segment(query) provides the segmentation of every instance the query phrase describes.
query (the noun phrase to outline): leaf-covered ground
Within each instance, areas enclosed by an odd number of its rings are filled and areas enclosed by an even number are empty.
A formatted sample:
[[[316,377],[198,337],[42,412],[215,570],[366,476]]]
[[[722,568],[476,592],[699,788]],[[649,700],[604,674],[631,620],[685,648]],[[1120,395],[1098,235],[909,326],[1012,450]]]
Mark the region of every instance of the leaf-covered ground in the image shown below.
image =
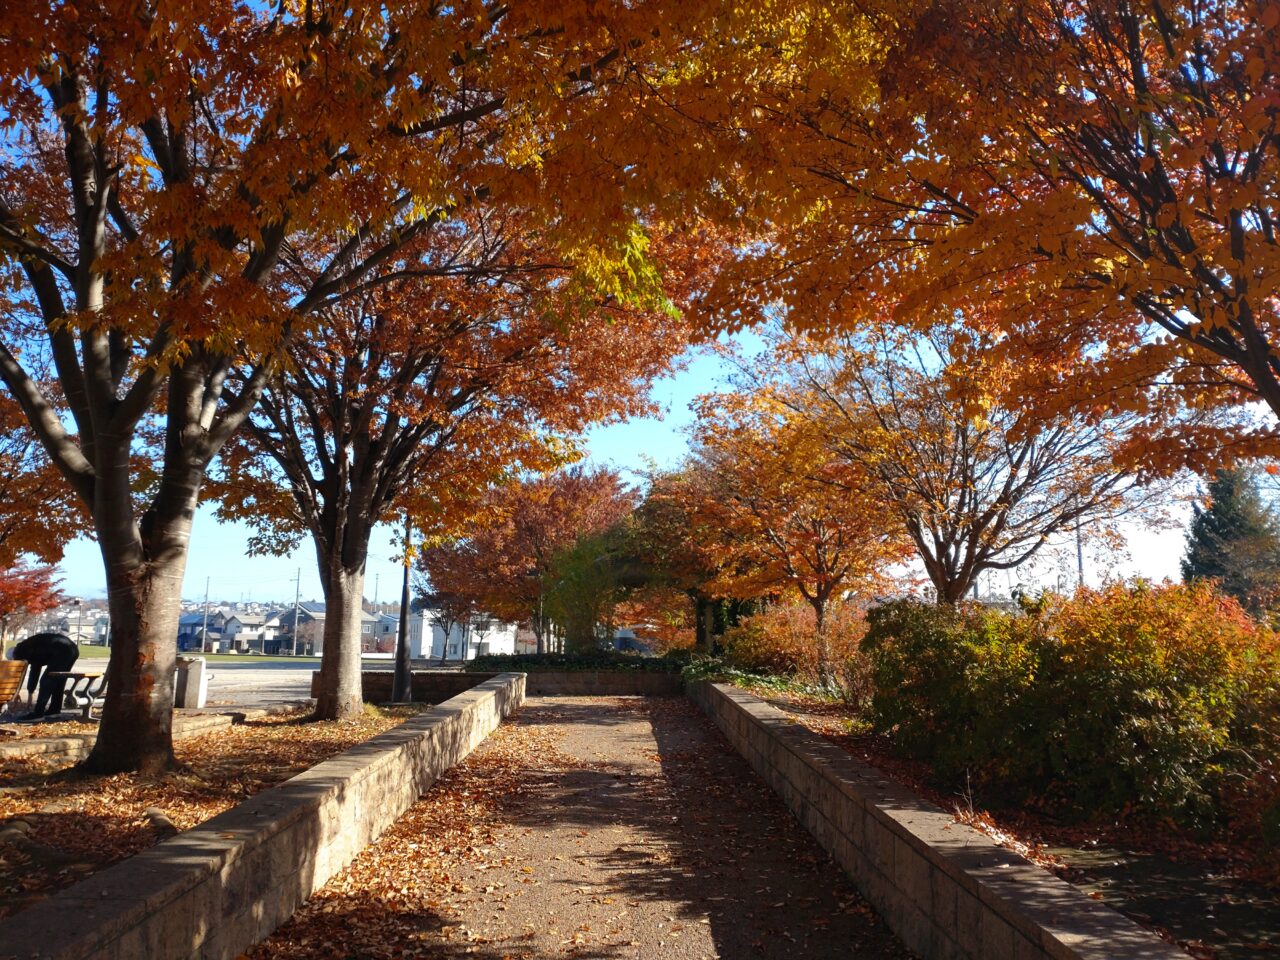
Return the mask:
[[[177,831],[188,829],[226,810],[251,795],[398,724],[422,707],[369,708],[360,719],[336,722],[309,722],[299,715],[266,718],[178,740],[174,745],[182,769],[156,778],[125,774],[103,777],[85,777],[69,767],[66,758],[44,759],[39,757],[0,761],[0,917],[7,916],[113,862],[137,853]]]
[[[972,796],[940,789],[930,778],[927,764],[897,757],[887,739],[871,735],[850,733],[853,714],[848,706],[795,693],[754,688],[755,693],[859,758],[1008,847],[1185,948],[1193,957],[1220,960],[1280,956],[1280,870],[1257,845],[1225,839],[1209,840],[1166,825],[1118,820],[1066,825],[1042,811],[1013,807],[990,811],[974,804]]]
[[[96,730],[97,722],[87,722],[76,720],[66,720],[61,722],[26,725],[8,724],[0,725],[0,742],[9,742],[20,739],[61,737],[66,736],[91,734]]]
[[[692,704],[682,698],[541,698],[530,701],[462,764],[447,774],[378,841],[304,905],[276,934],[249,953],[252,960],[435,958],[462,956],[507,960],[550,957],[772,960],[776,958],[909,958],[841,872]]]

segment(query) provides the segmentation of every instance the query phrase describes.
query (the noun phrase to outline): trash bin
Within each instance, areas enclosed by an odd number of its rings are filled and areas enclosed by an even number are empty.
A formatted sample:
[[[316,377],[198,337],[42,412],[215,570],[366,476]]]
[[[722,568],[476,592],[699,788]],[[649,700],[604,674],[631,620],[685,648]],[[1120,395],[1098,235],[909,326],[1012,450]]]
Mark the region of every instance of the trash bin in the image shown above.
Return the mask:
[[[186,657],[178,656],[177,661],[177,671],[175,681],[175,706],[181,708],[203,708],[206,704],[209,676],[206,670],[206,660],[202,657]]]

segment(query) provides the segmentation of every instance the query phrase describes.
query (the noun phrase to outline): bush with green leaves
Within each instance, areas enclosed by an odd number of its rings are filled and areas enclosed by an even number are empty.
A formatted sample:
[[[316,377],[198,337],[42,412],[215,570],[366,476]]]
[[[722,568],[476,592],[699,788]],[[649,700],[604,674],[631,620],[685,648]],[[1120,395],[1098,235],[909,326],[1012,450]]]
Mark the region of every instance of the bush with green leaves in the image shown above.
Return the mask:
[[[871,660],[875,688],[872,723],[910,755],[928,760],[941,778],[955,781],[967,776],[988,794],[1014,800],[1034,798],[1081,815],[1132,809],[1189,823],[1207,823],[1222,813],[1222,787],[1228,778],[1252,777],[1275,741],[1274,698],[1278,672],[1275,635],[1251,620],[1234,600],[1218,595],[1208,584],[1151,586],[1140,583],[1079,591],[1072,599],[1048,595],[1016,614],[970,604],[956,608],[899,600],[871,611],[864,648]]]
[[[868,628],[862,649],[871,662],[873,728],[890,734],[908,756],[929,760],[942,779],[953,780],[969,776],[986,783],[1008,780],[1010,772],[1008,742],[1012,727],[1022,722],[1022,702],[1035,674],[1034,656],[1027,642],[1025,624],[1017,615],[973,605],[953,607],[901,599],[869,610]]]

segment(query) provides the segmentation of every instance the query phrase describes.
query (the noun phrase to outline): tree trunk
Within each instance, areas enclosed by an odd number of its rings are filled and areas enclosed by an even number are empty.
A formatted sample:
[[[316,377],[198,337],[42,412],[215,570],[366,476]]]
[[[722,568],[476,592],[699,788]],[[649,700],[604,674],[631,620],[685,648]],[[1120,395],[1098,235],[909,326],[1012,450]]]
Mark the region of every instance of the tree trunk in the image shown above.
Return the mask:
[[[826,630],[825,618],[827,601],[825,597],[820,596],[808,599],[815,614],[815,638],[817,646],[817,668],[819,685],[825,689],[832,689],[834,685],[834,672],[830,654],[830,645]]]
[[[106,774],[128,771],[155,774],[173,766],[172,724],[177,631],[185,556],[164,565],[152,564],[145,573],[121,573],[103,545],[108,581],[108,605],[114,644],[107,671],[110,694],[106,699],[96,741],[82,768],[90,772]]]
[[[93,514],[107,581],[112,648],[107,667],[107,692],[96,742],[81,768],[94,773],[138,772],[155,773],[173,767],[172,722],[178,624],[182,586],[189,546],[191,525],[198,499],[203,470],[194,466],[178,466],[168,463],[153,505],[137,524],[127,492],[129,477],[124,453],[114,458],[118,469],[100,480]]]
[[[362,594],[365,570],[363,562],[354,570],[331,558],[322,571],[326,604],[322,657],[315,717],[323,720],[346,719],[358,716],[363,712],[361,660]]]
[[[949,580],[944,580],[935,583],[940,603],[950,606],[954,606],[963,600],[975,581],[974,574],[967,572],[963,572]]]

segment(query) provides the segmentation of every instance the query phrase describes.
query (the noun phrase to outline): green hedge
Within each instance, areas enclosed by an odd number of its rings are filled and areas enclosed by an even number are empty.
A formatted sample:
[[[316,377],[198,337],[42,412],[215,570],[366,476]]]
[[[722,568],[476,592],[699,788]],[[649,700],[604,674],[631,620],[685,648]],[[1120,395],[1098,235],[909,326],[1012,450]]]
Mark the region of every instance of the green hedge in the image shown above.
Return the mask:
[[[678,673],[688,661],[688,656],[672,655],[657,657],[603,650],[574,654],[484,655],[467,662],[465,670],[469,672],[504,672],[508,671],[527,672],[585,672],[607,670],[664,673]]]

